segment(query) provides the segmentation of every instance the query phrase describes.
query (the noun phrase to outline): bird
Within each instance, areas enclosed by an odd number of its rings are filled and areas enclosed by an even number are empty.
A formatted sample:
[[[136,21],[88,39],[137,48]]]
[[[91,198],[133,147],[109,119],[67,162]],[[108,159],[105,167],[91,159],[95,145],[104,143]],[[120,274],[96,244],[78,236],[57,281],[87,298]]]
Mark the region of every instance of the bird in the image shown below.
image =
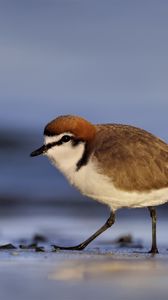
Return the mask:
[[[82,243],[69,247],[54,245],[55,249],[70,250],[82,250],[97,237],[114,224],[116,211],[122,208],[148,208],[151,217],[152,227],[152,244],[149,252],[153,254],[158,253],[156,230],[157,221],[156,206],[166,203],[168,200],[168,144],[148,131],[131,125],[127,125],[112,123],[98,124],[94,124],[79,116],[73,115],[62,115],[57,117],[46,125],[44,129],[44,144],[39,148],[31,153],[31,157],[42,155],[47,156],[52,163],[68,180],[73,185],[84,195],[107,205],[110,209],[110,215],[104,225]]]

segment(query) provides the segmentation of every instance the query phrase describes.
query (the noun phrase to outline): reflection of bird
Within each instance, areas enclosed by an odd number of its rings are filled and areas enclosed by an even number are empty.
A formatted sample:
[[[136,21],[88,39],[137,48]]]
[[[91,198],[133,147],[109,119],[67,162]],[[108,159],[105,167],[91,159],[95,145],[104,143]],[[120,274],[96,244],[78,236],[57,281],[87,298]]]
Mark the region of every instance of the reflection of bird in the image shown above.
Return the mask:
[[[154,206],[165,203],[168,199],[168,145],[160,139],[145,131],[132,126],[115,124],[108,124],[94,125],[80,117],[68,115],[69,116],[61,116],[52,121],[45,127],[44,134],[45,143],[41,148],[31,153],[31,157],[43,154],[47,155],[53,163],[68,179],[77,188],[85,195],[108,205],[111,210],[110,216],[106,223],[94,234],[84,242],[74,247],[63,247],[55,246],[55,248],[64,249],[79,250],[83,249],[94,239],[113,224],[115,220],[115,211],[120,208],[127,207],[131,208],[142,207],[148,207],[152,218],[152,247],[150,252],[157,253],[156,232],[156,212]]]

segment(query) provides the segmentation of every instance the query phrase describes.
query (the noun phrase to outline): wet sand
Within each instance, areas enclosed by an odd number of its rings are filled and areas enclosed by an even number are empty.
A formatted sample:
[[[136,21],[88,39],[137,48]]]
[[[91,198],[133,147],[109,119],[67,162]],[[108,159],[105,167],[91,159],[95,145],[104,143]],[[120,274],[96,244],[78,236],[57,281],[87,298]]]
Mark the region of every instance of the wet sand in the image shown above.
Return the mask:
[[[59,208],[49,212],[41,211],[39,214],[31,209],[15,215],[15,213],[6,215],[2,214],[0,221],[0,234],[1,244],[12,243],[17,249],[5,250],[0,249],[0,292],[2,300],[59,299],[128,299],[132,300],[139,299],[167,299],[168,291],[168,251],[167,230],[168,226],[167,217],[167,213],[159,212],[158,233],[158,243],[160,254],[153,256],[147,253],[150,247],[151,235],[151,227],[149,215],[145,210],[129,210],[118,213],[116,224],[109,230],[92,243],[83,251],[60,251],[52,252],[51,244],[55,243],[63,245],[74,245],[82,241],[95,231],[98,227],[102,225],[108,216],[108,211],[105,209],[101,214],[95,211],[87,210],[74,214],[71,209]],[[18,245],[23,244],[29,245],[33,240],[33,237],[37,234],[45,239],[39,239],[38,246],[44,247],[45,252],[37,252],[33,249],[20,249]]]

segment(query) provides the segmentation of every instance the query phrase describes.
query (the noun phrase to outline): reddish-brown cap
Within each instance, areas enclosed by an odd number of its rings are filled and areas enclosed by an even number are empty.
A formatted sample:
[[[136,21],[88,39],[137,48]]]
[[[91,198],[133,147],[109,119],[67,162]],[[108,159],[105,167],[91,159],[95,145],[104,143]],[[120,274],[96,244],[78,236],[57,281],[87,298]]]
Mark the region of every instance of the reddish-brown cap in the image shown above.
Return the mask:
[[[69,115],[64,115],[66,116],[60,116],[48,123],[44,130],[44,134],[50,136],[52,136],[60,134],[66,132],[68,132],[83,140],[84,140],[88,141],[93,139],[96,133],[96,129],[95,126],[83,118],[81,117]]]

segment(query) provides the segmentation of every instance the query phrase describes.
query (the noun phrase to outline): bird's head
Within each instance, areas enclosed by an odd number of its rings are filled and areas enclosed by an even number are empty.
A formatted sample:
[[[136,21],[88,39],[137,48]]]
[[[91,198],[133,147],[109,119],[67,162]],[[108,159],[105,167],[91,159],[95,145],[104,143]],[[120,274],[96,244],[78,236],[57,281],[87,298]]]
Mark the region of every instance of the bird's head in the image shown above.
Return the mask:
[[[77,116],[68,115],[66,116],[60,116],[50,122],[46,126],[44,130],[44,145],[31,153],[32,157],[40,155],[44,155],[48,156],[55,165],[60,169],[65,168],[71,167],[77,165],[82,158],[86,149],[87,145],[91,143],[94,139],[96,132],[95,126],[86,120],[82,118]]]

